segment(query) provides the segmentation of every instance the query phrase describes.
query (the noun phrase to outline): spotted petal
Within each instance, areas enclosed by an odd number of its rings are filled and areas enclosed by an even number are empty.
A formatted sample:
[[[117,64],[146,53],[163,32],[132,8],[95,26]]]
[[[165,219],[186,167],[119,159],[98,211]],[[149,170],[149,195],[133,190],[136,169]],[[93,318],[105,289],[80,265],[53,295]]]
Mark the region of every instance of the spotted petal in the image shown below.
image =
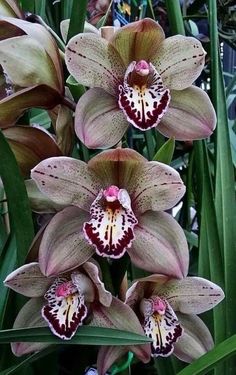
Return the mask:
[[[95,34],[89,33],[84,34],[79,34],[70,39],[66,49],[65,58],[66,64],[69,71],[79,83],[89,87],[98,87],[102,88],[110,94],[115,95],[119,84],[125,70],[123,62],[119,54],[114,47],[110,44],[106,40]]]
[[[75,118],[75,131],[79,139],[88,147],[94,149],[94,148],[103,149],[113,146],[119,142],[127,129],[128,125],[126,118],[122,111],[118,108],[117,100],[112,96],[100,88],[91,88],[79,100],[76,107]]]
[[[195,140],[205,138],[211,135],[216,125],[216,117],[214,109],[207,94],[204,91],[197,87],[192,86],[182,91],[171,90],[171,101],[167,112],[158,126],[157,130],[167,137],[174,137],[178,140]]]
[[[169,90],[163,87],[161,76],[159,75],[154,66],[150,63],[151,71],[150,76],[145,84],[141,83],[133,84],[129,84],[129,78],[133,71],[136,64],[136,62],[132,62],[129,66],[125,74],[123,86],[119,85],[119,100],[118,102],[120,107],[126,115],[127,119],[132,125],[141,130],[144,131],[157,126],[163,116],[167,110],[170,100],[170,95]]]
[[[89,210],[91,204],[96,197],[101,187],[100,181],[92,171],[89,171],[87,165],[82,161],[67,157],[56,157],[47,159],[38,164],[31,172],[31,176],[37,184],[40,190],[56,203],[68,205],[78,205],[81,209]]]
[[[66,280],[62,278],[58,278],[52,285],[45,295],[48,302],[42,309],[42,316],[47,322],[52,332],[57,336],[65,340],[68,340],[72,338],[76,332],[78,328],[83,322],[87,314],[87,309],[84,303],[84,297],[78,293],[74,293],[74,294],[67,297],[57,297],[55,294],[56,289],[59,285],[64,283]]]
[[[171,89],[178,90],[182,90],[190,86],[200,74],[204,66],[206,52],[204,50],[200,42],[196,39],[191,37],[187,37],[179,35],[175,35],[166,39],[161,43],[156,55],[152,57],[151,61],[154,65],[161,76],[165,85]]]
[[[156,357],[160,356],[165,357],[169,356],[174,350],[174,344],[182,334],[183,330],[180,324],[176,315],[170,305],[167,302],[164,316],[159,314],[160,313],[155,312],[151,315],[145,318],[143,326],[146,336],[153,339],[151,346],[152,356]]]
[[[90,244],[94,246],[96,251],[99,255],[104,257],[119,258],[125,253],[126,249],[130,247],[134,237],[133,230],[138,221],[132,211],[131,207],[126,207],[118,202],[118,205],[114,206],[111,204],[104,207],[102,200],[103,191],[101,191],[91,206],[90,212],[91,216],[91,220],[84,225],[84,232],[86,237]]]
[[[27,264],[20,267],[8,275],[4,282],[4,284],[13,290],[28,297],[38,297],[43,296],[46,291],[51,283],[52,283],[53,279],[47,278],[41,273],[38,262],[33,262],[28,264]]]
[[[161,211],[171,208],[181,199],[185,192],[185,186],[178,172],[172,168],[162,163],[152,161],[147,163],[139,163],[134,170],[128,183],[127,189],[131,197],[132,205],[134,212],[140,214],[148,210]]]
[[[222,289],[217,285],[203,278],[197,277],[187,277],[181,280],[171,280],[165,284],[162,288],[160,292],[161,296],[165,297],[174,309],[175,311],[179,311],[186,314],[192,314],[190,313],[198,314],[202,313],[211,309],[219,303],[224,297],[224,293]]]

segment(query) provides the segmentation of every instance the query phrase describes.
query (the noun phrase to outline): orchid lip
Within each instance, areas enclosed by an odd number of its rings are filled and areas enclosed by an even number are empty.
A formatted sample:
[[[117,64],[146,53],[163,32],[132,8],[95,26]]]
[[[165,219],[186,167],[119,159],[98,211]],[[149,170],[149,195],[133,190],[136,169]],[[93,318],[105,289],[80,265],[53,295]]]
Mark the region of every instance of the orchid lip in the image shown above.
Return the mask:
[[[144,131],[157,126],[166,112],[168,108],[170,100],[170,93],[168,89],[164,87],[161,77],[154,66],[150,63],[148,63],[144,60],[140,60],[139,62],[133,61],[128,67],[125,74],[123,85],[119,85],[119,94],[118,105],[123,111],[127,118],[127,121],[140,130]]]
[[[47,302],[42,309],[42,316],[46,321],[51,329],[52,333],[64,340],[68,340],[72,338],[76,332],[79,326],[83,324],[83,320],[87,317],[87,309],[85,302],[84,295],[80,293],[78,287],[74,284],[72,280],[68,280],[67,278],[62,278],[58,277],[51,286],[44,296]]]
[[[125,253],[126,249],[130,247],[134,238],[133,228],[138,222],[131,208],[131,201],[128,192],[124,189],[120,189],[116,186],[112,185],[100,191],[97,197],[92,204],[90,209],[91,219],[90,221],[85,223],[83,228],[85,237],[95,248],[97,254],[104,257],[119,258]]]
[[[166,357],[170,355],[174,350],[174,343],[178,341],[179,337],[181,337],[183,333],[183,329],[178,320],[177,316],[168,302],[157,296],[153,296],[148,299],[141,300],[140,305],[140,310],[144,318],[143,328],[146,335],[154,340],[151,345],[152,352],[152,356],[155,357],[159,356]]]

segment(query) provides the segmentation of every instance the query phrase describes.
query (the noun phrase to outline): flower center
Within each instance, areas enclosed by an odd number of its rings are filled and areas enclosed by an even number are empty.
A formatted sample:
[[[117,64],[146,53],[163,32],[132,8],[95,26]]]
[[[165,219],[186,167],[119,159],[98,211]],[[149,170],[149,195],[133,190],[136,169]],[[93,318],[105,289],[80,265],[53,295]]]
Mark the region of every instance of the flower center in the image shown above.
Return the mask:
[[[58,285],[55,291],[56,298],[57,297],[65,297],[65,298],[78,292],[77,288],[76,287],[72,282],[73,281],[69,281],[62,284]]]
[[[152,356],[156,357],[161,356],[165,357],[170,355],[174,349],[174,344],[182,334],[183,330],[178,321],[178,319],[175,313],[167,301],[164,300],[157,296],[153,296],[148,299],[142,299],[140,305],[140,311],[144,317],[143,327],[145,332],[146,336],[153,339],[151,346],[152,352]]]
[[[140,60],[139,63],[138,61],[134,67],[134,71],[141,76],[147,76],[150,72],[150,68],[149,63],[148,63],[144,60]]]
[[[153,65],[144,60],[137,61],[139,62],[134,61],[129,65],[126,71],[123,85],[119,85],[119,97],[118,102],[119,106],[123,111],[126,116],[128,121],[134,126],[144,131],[157,126],[167,109],[170,101],[170,94],[168,89],[164,87],[161,77]]]
[[[104,257],[119,258],[123,255],[126,249],[130,247],[134,238],[133,228],[137,224],[137,220],[131,208],[131,201],[128,193],[125,189],[121,189],[116,186],[112,185],[100,191],[97,197],[92,204],[90,209],[91,219],[90,221],[84,224],[84,233],[87,240],[95,247],[96,251],[99,255]]]
[[[115,202],[113,201],[118,200],[118,195],[120,190],[117,186],[111,185],[111,186],[104,190],[103,193],[104,196],[107,202]]]

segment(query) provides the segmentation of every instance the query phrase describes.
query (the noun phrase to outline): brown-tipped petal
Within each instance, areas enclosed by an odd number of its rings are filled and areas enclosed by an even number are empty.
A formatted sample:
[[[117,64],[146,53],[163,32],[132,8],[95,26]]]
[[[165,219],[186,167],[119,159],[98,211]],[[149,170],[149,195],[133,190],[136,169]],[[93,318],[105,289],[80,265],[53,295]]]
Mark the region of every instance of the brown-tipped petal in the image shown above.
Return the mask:
[[[58,89],[58,82],[55,68],[49,56],[39,42],[27,35],[16,37],[0,41],[0,63],[13,83],[21,87],[27,87],[42,84],[46,84],[54,89]]]
[[[41,25],[37,23],[32,23],[27,21],[21,20],[14,18],[0,18],[0,29],[3,22],[4,28],[10,30],[14,25],[16,34],[10,37],[19,35],[19,32],[22,31],[34,39],[38,41],[41,46],[45,49],[53,64],[56,71],[58,87],[57,87],[60,93],[63,93],[64,87],[64,83],[63,76],[61,59],[60,57],[58,48],[55,41],[47,29]],[[15,29],[18,28],[18,31]]]
[[[34,262],[22,266],[17,269],[8,275],[4,282],[5,285],[18,293],[22,294],[28,297],[39,297],[44,295],[48,288],[51,283],[52,283],[53,279],[47,278],[41,273],[38,262]]]
[[[17,5],[15,1],[13,0],[1,0],[0,3],[0,15],[3,16],[10,17],[14,17],[23,18],[23,13]]]
[[[179,313],[177,315],[181,325],[184,329],[183,335],[175,345],[174,354],[177,357],[181,360],[189,363],[197,359],[213,348],[214,343],[210,332],[208,328],[198,316],[194,315],[187,315]]]
[[[40,213],[55,213],[65,208],[65,205],[61,204],[57,204],[51,200],[45,195],[41,192],[37,186],[35,181],[31,179],[27,180],[25,180],[25,183],[29,200],[30,202],[31,209],[35,212]]]
[[[87,213],[75,207],[68,207],[56,214],[48,225],[44,233],[39,251],[39,262],[42,273],[47,276],[57,275],[64,272],[74,269],[84,263],[93,255],[94,251],[93,247],[89,245],[87,241],[85,240],[82,228],[83,224],[88,218]]]
[[[55,129],[57,138],[57,143],[59,147],[64,155],[70,155],[74,145],[74,123],[72,111],[67,107],[62,105],[60,106],[59,107],[58,114],[57,116]]]
[[[187,37],[179,35],[175,35],[164,40],[157,52],[155,56],[153,54],[152,62],[161,76],[165,86],[171,89],[180,90],[187,88],[193,83],[200,74],[204,66],[206,53],[201,44],[197,39],[191,37]]]
[[[37,184],[40,190],[56,203],[67,205],[75,205],[87,211],[89,211],[91,205],[101,188],[101,183],[94,173],[88,169],[87,164],[82,161],[67,157],[58,157],[56,158],[50,158],[43,161],[36,166],[31,172],[31,176]]]
[[[116,50],[108,41],[95,34],[89,33],[79,34],[70,39],[65,52],[65,60],[68,70],[79,83],[89,87],[98,87],[102,88],[112,95],[116,95],[119,83],[121,83],[125,71],[125,67],[118,52]]]
[[[148,210],[159,211],[163,211],[172,208],[181,199],[185,192],[185,186],[178,172],[165,164],[153,161],[151,162],[139,164],[132,175],[127,188],[131,197],[132,207],[135,213],[140,214]]]
[[[39,128],[28,126],[17,126],[6,129],[3,131],[4,135],[8,140],[23,174],[26,177],[28,177],[31,169],[41,161],[51,156],[58,156],[62,155],[62,154],[55,141],[52,137],[43,130]]]
[[[16,93],[6,97],[0,101],[0,128],[6,128],[12,125],[14,125],[18,118],[22,115],[25,110],[29,108],[36,107],[48,109],[51,109],[61,101],[61,97],[57,91],[50,87],[46,85],[39,85],[27,88],[21,90]]]
[[[117,298],[113,297],[111,305],[109,307],[105,307],[101,305],[97,305],[93,307],[93,314],[92,321],[88,324],[92,326],[110,328],[114,328],[131,332],[137,333],[143,335],[144,333],[142,328],[137,317],[133,311],[130,307],[119,300]],[[150,344],[145,344],[143,345],[131,346],[130,349],[132,351],[137,355],[140,360],[146,363],[150,360]]]
[[[159,273],[178,278],[182,278],[188,274],[189,255],[187,243],[183,230],[180,226],[170,215],[166,213],[148,211],[139,218],[139,222],[135,229],[135,239],[132,246],[128,251],[129,254],[133,263],[142,269],[155,273]]]
[[[97,266],[94,263],[90,262],[85,262],[82,267],[86,272],[95,285],[97,290],[99,300],[102,305],[106,306],[110,306],[110,305],[112,301],[112,294],[106,290],[104,284],[101,280],[99,274],[99,270]]]
[[[9,17],[5,18],[0,16],[0,41],[5,39],[23,35],[25,35],[25,32],[21,29],[15,25],[8,22]],[[1,13],[1,9],[0,11]]]
[[[13,328],[18,329],[16,328],[44,327],[48,325],[41,316],[41,309],[44,304],[43,298],[33,298],[26,303],[22,308],[18,314],[14,323]],[[39,351],[49,346],[49,343],[28,342],[30,343],[24,342],[17,343],[11,343],[11,347],[13,352],[16,356],[20,356],[26,354],[34,352]]]
[[[153,20],[148,18],[146,18],[141,20],[130,24],[123,27],[115,33],[114,37],[111,42],[119,52],[123,60],[127,66],[130,62],[134,61],[145,60],[149,61],[156,52],[163,41],[165,37],[163,30],[159,24]]]
[[[89,90],[81,97],[76,106],[75,119],[75,131],[79,139],[89,148],[96,149],[96,148],[101,149],[108,148],[118,143],[121,139],[128,127],[128,123],[125,116],[118,106],[115,98],[101,88],[94,88]]]
[[[131,149],[125,148],[117,148],[110,150],[104,151],[100,153],[91,159],[88,163],[88,168],[90,169],[100,177],[101,181],[103,181],[103,186],[106,187],[111,185],[115,185],[121,188],[125,188],[128,192],[128,185],[133,173],[138,164],[148,162],[145,158],[137,152]]]
[[[107,371],[113,364],[115,362],[125,354],[129,351],[128,347],[118,346],[101,346],[98,352],[97,363],[97,365],[98,375],[105,375]]]
[[[214,109],[208,96],[202,89],[192,86],[182,91],[171,91],[171,101],[167,112],[156,129],[168,138],[174,137],[178,140],[185,140],[183,141],[202,139],[211,135],[216,125],[216,117]]]
[[[171,280],[164,285],[160,292],[161,296],[165,297],[174,309],[174,310],[179,311],[186,314],[198,314],[202,313],[211,309],[223,300],[224,296],[223,290],[217,285],[203,278],[197,277],[187,277],[181,280]]]

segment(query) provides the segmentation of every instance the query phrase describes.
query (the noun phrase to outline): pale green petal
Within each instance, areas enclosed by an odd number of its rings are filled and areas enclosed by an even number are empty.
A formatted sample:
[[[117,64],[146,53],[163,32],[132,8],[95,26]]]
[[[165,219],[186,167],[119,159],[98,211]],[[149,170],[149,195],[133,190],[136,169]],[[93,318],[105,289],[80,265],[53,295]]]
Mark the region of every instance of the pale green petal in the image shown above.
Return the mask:
[[[157,127],[157,130],[167,137],[185,141],[201,139],[205,138],[211,135],[216,125],[216,115],[212,104],[207,94],[202,89],[192,86],[182,91],[171,90],[171,101],[168,110]]]
[[[52,61],[41,44],[36,40],[27,35],[11,38],[0,41],[0,63],[13,83],[21,87],[27,87],[41,84],[45,84],[55,89],[59,89],[57,76]]]
[[[197,39],[180,35],[175,35],[164,40],[161,44],[155,56],[153,56],[151,60],[161,77],[165,86],[170,89],[181,90],[190,86],[202,72],[204,66],[206,53],[201,44]]]
[[[68,70],[79,83],[89,87],[98,87],[102,88],[109,93],[113,95],[117,94],[119,84],[123,81],[123,77],[126,69],[116,49],[103,38],[93,33],[85,33],[83,34],[79,34],[73,37],[68,43],[65,54],[65,60]]]

